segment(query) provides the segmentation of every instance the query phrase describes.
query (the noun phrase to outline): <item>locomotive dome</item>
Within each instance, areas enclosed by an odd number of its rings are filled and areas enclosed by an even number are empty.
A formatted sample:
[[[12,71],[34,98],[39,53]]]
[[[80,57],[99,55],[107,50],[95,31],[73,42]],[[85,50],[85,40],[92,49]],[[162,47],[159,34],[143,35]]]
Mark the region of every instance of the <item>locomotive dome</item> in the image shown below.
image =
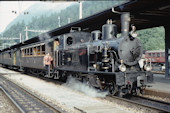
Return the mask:
[[[137,64],[140,59],[142,55],[143,49],[142,51],[142,46],[140,42],[137,38],[132,39],[132,40],[128,38],[124,38],[120,43],[118,51],[119,56],[122,61],[123,59],[123,62],[127,65],[131,66]]]

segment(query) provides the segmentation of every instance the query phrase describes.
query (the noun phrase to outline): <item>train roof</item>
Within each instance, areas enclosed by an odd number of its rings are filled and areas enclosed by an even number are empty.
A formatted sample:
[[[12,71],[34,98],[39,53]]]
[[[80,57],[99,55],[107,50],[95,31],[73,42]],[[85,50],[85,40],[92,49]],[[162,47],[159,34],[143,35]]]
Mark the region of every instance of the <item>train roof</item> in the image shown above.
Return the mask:
[[[144,52],[146,53],[156,53],[165,52],[165,50],[150,50],[148,51]]]
[[[121,25],[120,20],[120,14],[123,12],[130,12],[131,16],[131,24],[133,24],[136,26],[137,30],[148,28],[161,26],[165,25],[169,22],[170,18],[170,1],[166,0],[130,0],[130,1],[124,4],[110,8],[108,9],[93,15],[79,20],[61,27],[57,28],[46,33],[44,33],[40,35],[41,37],[45,37],[47,34],[51,37],[59,35],[70,32],[71,27],[82,27],[80,28],[84,31],[90,32],[94,30],[101,30],[103,24],[105,24],[108,19],[112,19],[114,24],[116,24],[118,29],[118,32],[120,32]],[[12,49],[23,46],[29,44],[41,41],[43,41],[39,39],[39,36],[38,36],[34,37],[21,43],[14,45],[8,48],[6,48],[0,51],[5,51],[11,49]]]

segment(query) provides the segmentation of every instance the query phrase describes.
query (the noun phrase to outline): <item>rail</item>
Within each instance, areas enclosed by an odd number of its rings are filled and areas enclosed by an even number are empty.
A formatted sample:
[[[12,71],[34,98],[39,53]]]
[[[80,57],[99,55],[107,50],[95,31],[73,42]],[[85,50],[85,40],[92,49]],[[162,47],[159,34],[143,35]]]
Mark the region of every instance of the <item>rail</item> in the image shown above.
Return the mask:
[[[132,96],[130,99],[130,100],[141,103],[142,104],[146,105],[155,109],[158,109],[164,112],[170,112],[170,103],[168,102],[157,100],[153,99],[140,96]]]
[[[36,104],[31,104],[34,105],[38,105],[41,107],[39,108],[45,109],[44,112],[53,112],[57,113],[61,113],[65,112],[60,109],[61,108],[56,107],[53,105],[44,100],[43,100],[36,95],[31,92],[25,88],[22,87],[18,85],[10,80],[8,80],[8,79],[1,76],[0,78],[1,78],[7,83],[5,84],[4,85],[12,87],[16,87],[17,92],[21,92],[22,90],[23,94],[19,94],[17,95],[21,95],[25,96],[26,99],[28,94],[30,100],[31,100]],[[21,105],[23,104],[20,105],[24,112],[27,112],[26,108],[23,108],[25,107]],[[28,106],[27,104],[26,106]],[[35,101],[37,102],[34,102]],[[31,108],[31,105],[30,106]],[[45,107],[42,107],[43,106]]]
[[[0,86],[0,89],[4,94],[10,101],[14,106],[16,110],[17,108],[17,112],[18,111],[21,113],[25,113],[21,107],[12,99],[14,98],[10,98],[12,97],[5,91],[5,89]]]
[[[159,74],[165,74],[165,72],[163,71],[151,71],[152,73]]]
[[[130,107],[136,109],[143,110],[145,112],[151,112],[151,111],[155,113],[166,112],[170,112],[170,103],[163,102],[151,99],[133,96],[128,97],[124,98],[119,97],[115,96],[108,96],[107,95],[106,100],[119,104],[120,104],[126,107]]]

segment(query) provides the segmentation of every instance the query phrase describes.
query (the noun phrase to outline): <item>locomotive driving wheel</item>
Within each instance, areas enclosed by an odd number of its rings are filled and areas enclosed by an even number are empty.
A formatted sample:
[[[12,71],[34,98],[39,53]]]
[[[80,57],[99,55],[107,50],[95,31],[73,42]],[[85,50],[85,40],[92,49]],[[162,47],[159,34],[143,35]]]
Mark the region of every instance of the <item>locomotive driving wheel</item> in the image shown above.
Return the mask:
[[[118,90],[114,81],[112,81],[109,87],[109,91],[113,97],[117,92]]]

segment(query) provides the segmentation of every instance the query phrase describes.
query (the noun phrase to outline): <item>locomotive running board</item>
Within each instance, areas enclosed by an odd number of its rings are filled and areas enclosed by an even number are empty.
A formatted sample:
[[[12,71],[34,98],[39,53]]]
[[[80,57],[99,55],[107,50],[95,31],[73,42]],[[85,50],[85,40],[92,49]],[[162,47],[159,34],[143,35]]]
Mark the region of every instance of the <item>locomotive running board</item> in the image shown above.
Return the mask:
[[[119,73],[121,72],[110,72],[96,71],[79,71],[66,69],[60,68],[55,68],[56,70],[65,71],[74,72],[78,72],[86,74],[92,73],[95,74],[101,74],[114,75],[117,73]],[[146,74],[148,72],[143,71],[140,73],[145,73]],[[133,74],[138,73],[140,72],[133,72]],[[132,72],[126,72],[126,73],[127,74]],[[122,72],[122,73],[126,74],[124,72]]]

